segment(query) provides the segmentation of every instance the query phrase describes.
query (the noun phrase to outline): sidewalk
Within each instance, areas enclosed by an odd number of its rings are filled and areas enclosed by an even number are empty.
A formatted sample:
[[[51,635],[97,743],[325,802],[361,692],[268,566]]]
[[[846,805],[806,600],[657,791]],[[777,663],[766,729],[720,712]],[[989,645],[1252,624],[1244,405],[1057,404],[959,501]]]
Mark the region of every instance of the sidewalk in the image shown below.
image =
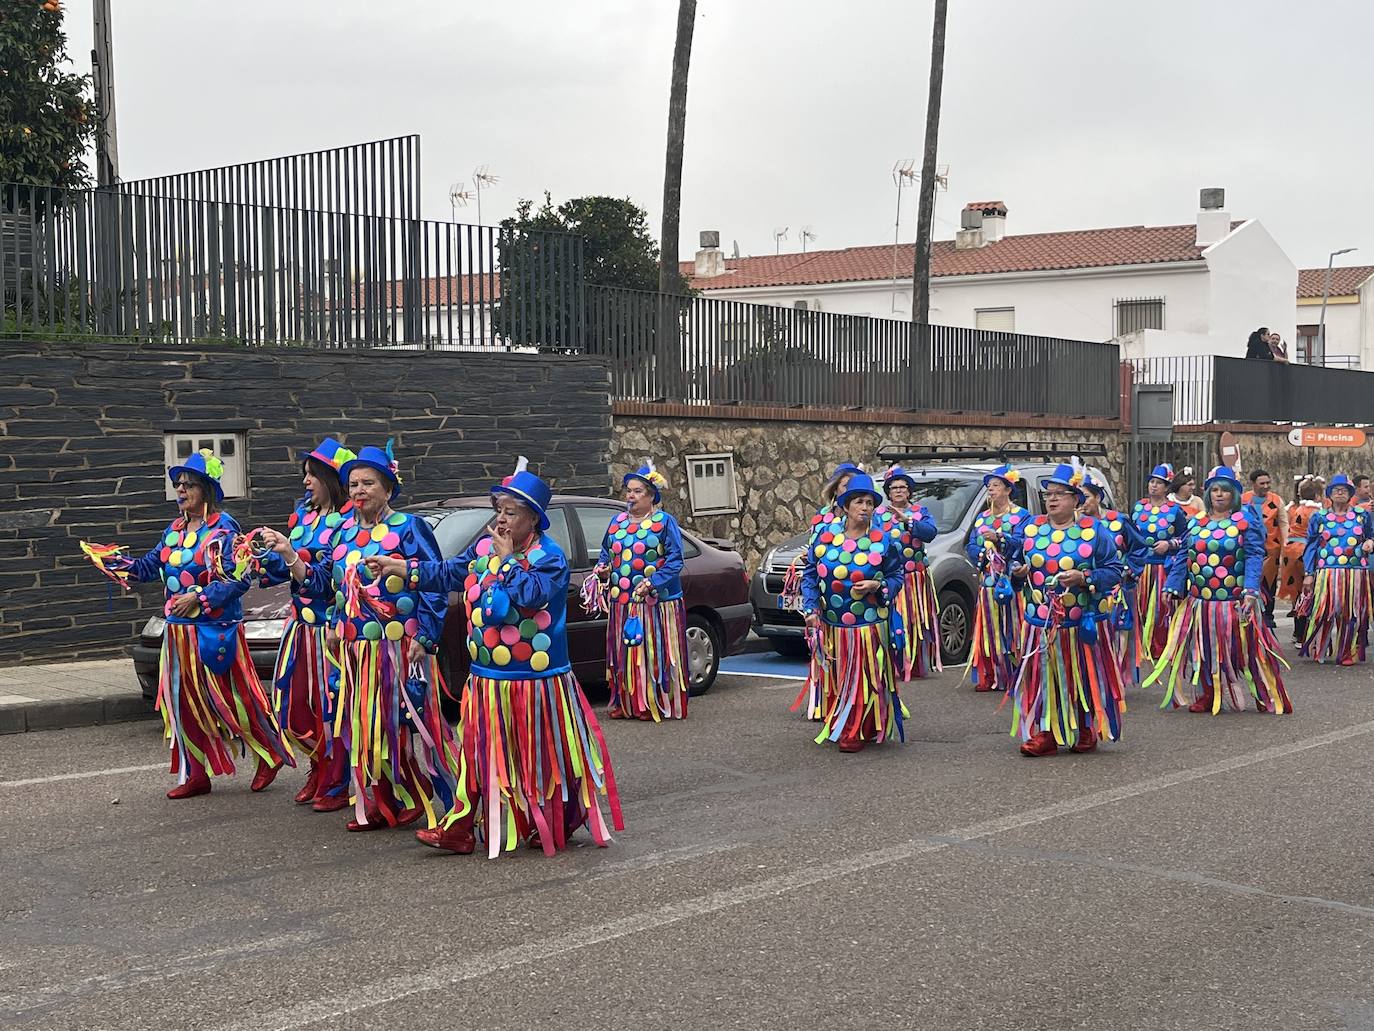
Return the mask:
[[[130,657],[125,656],[109,659],[4,667],[0,667],[0,735],[152,718],[155,714],[150,703],[144,701]]]

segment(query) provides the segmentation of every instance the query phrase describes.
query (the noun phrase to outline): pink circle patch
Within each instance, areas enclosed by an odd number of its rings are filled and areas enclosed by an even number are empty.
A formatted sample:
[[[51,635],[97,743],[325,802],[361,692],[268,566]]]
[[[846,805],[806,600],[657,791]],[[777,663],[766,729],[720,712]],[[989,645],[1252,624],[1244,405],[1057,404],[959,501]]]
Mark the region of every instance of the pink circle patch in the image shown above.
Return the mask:
[[[1078,554],[1084,558],[1092,557],[1093,549],[1090,543],[1081,543],[1078,547]]]
[[[492,539],[488,536],[479,541],[476,548],[476,554],[480,556],[490,555],[493,545]]]
[[[501,628],[500,633],[501,640],[506,645],[511,646],[519,642],[521,638],[518,626],[513,624],[507,624]]]
[[[409,618],[404,625],[405,633],[409,636],[414,637],[418,635],[420,627],[417,618]]]
[[[394,550],[399,546],[400,540],[399,535],[393,531],[389,531],[383,538],[380,543],[382,548],[388,551]]]
[[[535,613],[533,617],[537,627],[541,630],[547,630],[551,624],[552,619],[548,611],[542,609]]]
[[[841,622],[846,625],[854,625],[856,621],[856,617],[854,613],[846,611],[841,616]]]
[[[855,541],[851,539],[846,539],[842,545],[843,550],[847,552],[854,552],[857,546]]]
[[[474,585],[470,587],[466,593],[466,597],[469,602],[476,603],[480,598],[482,591],[481,587],[475,583]]]

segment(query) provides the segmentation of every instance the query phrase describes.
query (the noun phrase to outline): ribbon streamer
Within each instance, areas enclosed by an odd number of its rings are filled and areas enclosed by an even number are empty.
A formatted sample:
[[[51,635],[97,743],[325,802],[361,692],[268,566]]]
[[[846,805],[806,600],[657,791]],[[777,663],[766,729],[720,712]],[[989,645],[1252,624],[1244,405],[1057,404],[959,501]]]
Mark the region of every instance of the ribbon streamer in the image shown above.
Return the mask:
[[[124,547],[114,544],[93,544],[83,540],[78,543],[82,553],[111,582],[118,585],[124,590],[131,590],[129,583],[131,572],[128,568],[112,568],[112,563],[127,563],[131,561],[127,551]]]

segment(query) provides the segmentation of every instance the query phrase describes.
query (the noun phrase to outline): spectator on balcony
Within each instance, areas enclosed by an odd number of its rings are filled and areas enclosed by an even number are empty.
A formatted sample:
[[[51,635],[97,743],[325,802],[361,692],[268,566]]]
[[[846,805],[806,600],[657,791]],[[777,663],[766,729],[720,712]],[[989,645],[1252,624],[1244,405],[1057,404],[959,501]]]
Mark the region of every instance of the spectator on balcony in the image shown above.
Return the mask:
[[[1289,363],[1289,358],[1286,346],[1277,332],[1271,332],[1268,337],[1268,343],[1272,358],[1275,362],[1285,364]]]
[[[1266,361],[1272,361],[1274,356],[1269,343],[1269,332],[1267,327],[1260,327],[1249,335],[1245,358]]]
[[[1172,479],[1169,499],[1181,508],[1188,517],[1201,515],[1205,510],[1204,501],[1195,493],[1196,485],[1196,480],[1191,467],[1185,467]]]
[[[1275,628],[1274,609],[1277,591],[1279,568],[1287,536],[1288,517],[1284,501],[1272,488],[1272,477],[1266,470],[1256,469],[1250,476],[1252,489],[1242,495],[1241,500],[1244,505],[1253,507],[1262,518],[1265,530],[1265,557],[1261,578],[1261,593],[1263,602],[1265,623],[1271,629]]]

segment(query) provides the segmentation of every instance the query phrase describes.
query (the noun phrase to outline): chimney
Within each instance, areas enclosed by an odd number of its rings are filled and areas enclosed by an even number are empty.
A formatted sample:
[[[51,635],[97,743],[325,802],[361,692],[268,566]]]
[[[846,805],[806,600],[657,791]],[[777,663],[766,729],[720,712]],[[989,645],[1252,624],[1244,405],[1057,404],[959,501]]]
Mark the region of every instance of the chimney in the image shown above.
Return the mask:
[[[961,213],[961,229],[956,235],[956,249],[975,249],[1000,240],[1005,236],[1007,208],[1003,201],[993,201],[967,203]]]
[[[1225,209],[1225,193],[1223,188],[1205,188],[1200,191],[1200,210],[1197,217],[1196,247],[1204,248],[1216,243],[1226,237],[1231,232],[1231,217]]]
[[[726,272],[725,257],[719,246],[720,235],[718,231],[702,231],[699,237],[700,247],[695,256],[694,278],[709,278],[719,276]]]

